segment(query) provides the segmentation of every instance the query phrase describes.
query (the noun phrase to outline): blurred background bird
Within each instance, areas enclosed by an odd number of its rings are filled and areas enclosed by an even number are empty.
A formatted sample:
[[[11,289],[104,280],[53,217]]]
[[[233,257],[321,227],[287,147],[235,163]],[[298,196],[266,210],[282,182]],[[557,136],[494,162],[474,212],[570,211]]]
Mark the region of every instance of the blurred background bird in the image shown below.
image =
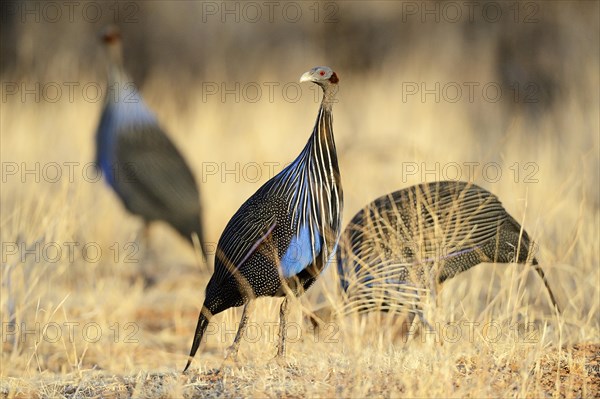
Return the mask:
[[[193,173],[180,152],[160,126],[154,114],[145,103],[132,80],[124,69],[120,30],[113,25],[102,30],[101,39],[106,48],[109,60],[108,69],[108,87],[104,107],[96,135],[96,162],[109,184],[130,212],[143,218],[144,222],[144,236],[148,235],[148,228],[151,221],[161,220],[168,223],[201,252],[201,257],[205,261],[206,253],[201,216],[201,206],[198,188]]]
[[[391,193],[374,200],[356,214],[345,229],[342,235],[337,256],[340,281],[346,296],[345,311],[394,310],[409,311],[409,325],[416,314],[422,318],[421,300],[430,293],[435,300],[442,283],[458,274],[484,262],[499,263],[530,263],[544,282],[551,304],[560,310],[543,271],[533,253],[534,246],[527,233],[513,217],[508,214],[497,197],[488,191],[474,184],[456,181],[441,181],[417,185]]]
[[[314,129],[306,145],[297,158],[287,167],[267,182],[241,206],[228,223],[218,243],[214,274],[206,287],[206,297],[200,313],[188,362],[183,372],[189,367],[211,317],[229,308],[245,305],[239,328],[233,344],[228,351],[228,358],[236,358],[240,341],[256,298],[266,296],[276,297],[284,296],[280,311],[278,358],[285,356],[285,326],[288,309],[288,297],[300,295],[310,287],[335,253],[340,233],[343,202],[343,196],[332,125],[332,107],[338,82],[337,74],[327,67],[315,67],[301,76],[300,82],[314,82],[323,89],[323,97]]]

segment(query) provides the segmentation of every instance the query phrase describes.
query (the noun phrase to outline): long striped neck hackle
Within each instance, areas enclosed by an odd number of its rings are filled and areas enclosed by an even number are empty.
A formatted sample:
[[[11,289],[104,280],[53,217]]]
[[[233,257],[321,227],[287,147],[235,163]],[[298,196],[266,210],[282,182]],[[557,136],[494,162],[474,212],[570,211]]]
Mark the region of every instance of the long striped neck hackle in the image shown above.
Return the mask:
[[[323,90],[323,96],[315,128],[315,135],[314,140],[315,144],[321,141],[321,145],[315,145],[315,150],[326,151],[332,155],[332,166],[336,173],[339,173],[338,169],[336,152],[333,131],[333,125],[332,107],[336,100],[336,96],[338,88],[338,78],[334,71],[330,79],[324,82],[319,82],[318,84]],[[322,162],[327,160],[322,158],[322,153],[321,156],[316,158]]]
[[[334,71],[328,81],[314,82],[323,89],[323,95],[316,126],[315,125],[316,132],[318,136],[317,140],[326,140],[332,144],[334,146],[329,149],[335,152],[335,147],[333,141],[332,116],[332,106],[336,101],[336,97],[339,79]]]
[[[324,93],[315,128],[312,150],[313,154],[311,158],[315,167],[310,169],[316,172],[313,183],[321,182],[323,188],[317,191],[321,197],[319,203],[323,204],[321,217],[324,224],[335,228],[339,228],[340,217],[343,205],[341,181],[334,138],[332,108],[338,88],[338,77],[334,72],[328,81],[318,83],[323,89]],[[325,240],[333,245],[338,239],[326,228],[322,233],[328,236]],[[331,255],[329,247],[326,253],[327,258]]]

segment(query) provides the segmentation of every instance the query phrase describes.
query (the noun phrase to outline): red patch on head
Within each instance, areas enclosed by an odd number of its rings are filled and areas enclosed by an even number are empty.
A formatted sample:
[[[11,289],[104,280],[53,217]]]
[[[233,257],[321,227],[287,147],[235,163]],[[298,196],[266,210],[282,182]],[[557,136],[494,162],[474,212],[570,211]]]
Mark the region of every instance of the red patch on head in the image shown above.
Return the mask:
[[[333,72],[331,77],[329,79],[330,82],[333,83],[338,83],[339,81],[339,79],[336,73],[334,72]]]
[[[113,44],[119,42],[121,39],[121,35],[119,29],[113,26],[114,27],[109,27],[103,32],[102,37],[102,41],[106,44]]]
[[[319,72],[320,76],[324,76],[325,74],[326,73],[322,70]]]

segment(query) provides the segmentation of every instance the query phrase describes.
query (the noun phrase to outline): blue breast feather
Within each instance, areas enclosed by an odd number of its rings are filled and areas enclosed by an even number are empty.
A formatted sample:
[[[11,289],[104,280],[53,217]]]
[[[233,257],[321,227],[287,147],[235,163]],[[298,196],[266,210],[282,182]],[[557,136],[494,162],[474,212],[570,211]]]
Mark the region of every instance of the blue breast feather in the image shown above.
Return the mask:
[[[282,274],[285,278],[289,278],[295,276],[311,264],[314,260],[313,253],[316,257],[320,254],[321,250],[322,239],[320,235],[316,233],[315,241],[313,250],[309,229],[307,225],[303,225],[300,229],[298,234],[292,237],[289,246],[281,260],[281,264]]]

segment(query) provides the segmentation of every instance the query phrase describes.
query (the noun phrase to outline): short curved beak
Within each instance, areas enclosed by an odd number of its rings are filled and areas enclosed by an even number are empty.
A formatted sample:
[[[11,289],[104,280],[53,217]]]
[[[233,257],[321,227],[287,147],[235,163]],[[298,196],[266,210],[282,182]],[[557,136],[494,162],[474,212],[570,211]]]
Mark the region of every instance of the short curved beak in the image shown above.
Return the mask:
[[[309,72],[306,72],[301,76],[299,81],[300,83],[310,81],[312,81],[312,75],[311,71],[307,71]]]

